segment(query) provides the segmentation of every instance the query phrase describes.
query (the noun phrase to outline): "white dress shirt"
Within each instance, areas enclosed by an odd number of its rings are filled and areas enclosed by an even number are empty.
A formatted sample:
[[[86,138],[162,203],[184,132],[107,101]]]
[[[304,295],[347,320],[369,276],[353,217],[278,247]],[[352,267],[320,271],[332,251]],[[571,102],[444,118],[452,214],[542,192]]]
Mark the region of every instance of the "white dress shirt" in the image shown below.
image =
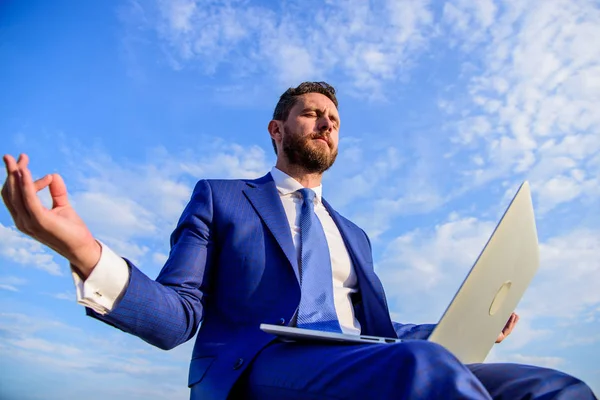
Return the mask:
[[[311,189],[316,192],[314,210],[323,227],[330,252],[332,271],[332,281],[336,313],[343,332],[351,334],[360,334],[360,324],[355,317],[350,294],[357,292],[357,280],[351,260],[338,228],[321,201],[322,185]],[[101,314],[106,314],[114,308],[127,287],[130,273],[125,260],[117,255],[106,244],[100,243],[102,248],[100,260],[86,280],[82,280],[72,269],[72,274],[76,288],[77,302]],[[295,192],[303,188],[301,184],[283,172],[273,166],[271,173],[278,190],[289,224],[298,260],[300,260],[299,246],[300,242],[300,234],[299,221],[302,199],[301,195]]]
[[[343,332],[350,334],[360,334],[360,324],[354,315],[354,311],[350,295],[357,291],[357,280],[351,260],[341,235],[335,223],[321,201],[322,197],[322,184],[312,189],[315,193],[314,210],[323,227],[328,245],[331,260],[334,301],[337,316]],[[300,183],[277,168],[273,167],[270,173],[276,185],[289,223],[298,261],[300,264],[300,232],[299,221],[301,208],[303,200],[301,195],[297,191],[303,188]]]

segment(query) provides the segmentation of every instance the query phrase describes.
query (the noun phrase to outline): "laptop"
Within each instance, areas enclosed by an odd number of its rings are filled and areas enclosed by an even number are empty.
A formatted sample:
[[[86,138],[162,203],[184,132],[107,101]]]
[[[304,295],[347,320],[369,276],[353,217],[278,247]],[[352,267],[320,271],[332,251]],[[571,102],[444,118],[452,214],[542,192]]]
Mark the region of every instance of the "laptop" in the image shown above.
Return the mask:
[[[483,362],[534,276],[539,266],[539,247],[529,184],[526,180],[520,187],[472,268],[447,308],[428,340],[440,344],[455,355],[464,364]],[[284,340],[301,341],[325,341],[341,343],[358,343],[387,344],[401,342],[401,339],[327,332],[267,324],[261,324],[259,328]]]

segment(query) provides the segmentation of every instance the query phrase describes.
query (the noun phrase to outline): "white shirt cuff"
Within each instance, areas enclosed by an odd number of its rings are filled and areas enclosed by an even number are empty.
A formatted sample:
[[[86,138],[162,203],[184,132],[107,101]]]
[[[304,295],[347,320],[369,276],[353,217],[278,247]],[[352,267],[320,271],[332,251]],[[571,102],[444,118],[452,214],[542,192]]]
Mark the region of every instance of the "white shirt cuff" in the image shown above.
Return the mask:
[[[102,248],[101,256],[99,261],[85,281],[71,268],[73,278],[76,289],[77,302],[82,305],[88,307],[102,315],[103,315],[113,310],[127,287],[130,275],[129,268],[125,260],[112,251],[109,247],[98,241]]]

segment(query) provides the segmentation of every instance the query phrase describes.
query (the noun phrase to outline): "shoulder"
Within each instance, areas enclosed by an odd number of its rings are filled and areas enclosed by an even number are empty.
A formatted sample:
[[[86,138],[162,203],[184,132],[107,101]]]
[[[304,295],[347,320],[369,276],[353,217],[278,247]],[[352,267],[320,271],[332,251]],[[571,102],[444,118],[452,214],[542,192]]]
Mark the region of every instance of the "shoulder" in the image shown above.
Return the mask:
[[[215,204],[224,201],[230,201],[244,195],[246,189],[258,186],[269,186],[263,184],[272,180],[270,174],[257,179],[202,179],[197,182],[193,190],[191,197],[191,201],[196,201],[205,204]]]
[[[254,186],[270,179],[270,174],[266,175],[256,179],[205,179],[201,180],[196,183],[196,190],[203,188],[208,189],[213,193],[228,192],[232,191],[241,190],[249,186]]]

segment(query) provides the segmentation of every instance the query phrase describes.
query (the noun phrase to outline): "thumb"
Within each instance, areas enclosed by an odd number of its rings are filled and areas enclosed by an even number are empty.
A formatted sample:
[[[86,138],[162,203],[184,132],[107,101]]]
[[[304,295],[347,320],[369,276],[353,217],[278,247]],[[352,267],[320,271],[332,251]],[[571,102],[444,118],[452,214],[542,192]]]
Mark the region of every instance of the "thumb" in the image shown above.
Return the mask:
[[[60,175],[55,173],[51,175],[51,180],[49,186],[50,195],[51,195],[53,203],[53,208],[66,206],[70,204],[69,203],[67,193],[67,189],[63,179]]]

